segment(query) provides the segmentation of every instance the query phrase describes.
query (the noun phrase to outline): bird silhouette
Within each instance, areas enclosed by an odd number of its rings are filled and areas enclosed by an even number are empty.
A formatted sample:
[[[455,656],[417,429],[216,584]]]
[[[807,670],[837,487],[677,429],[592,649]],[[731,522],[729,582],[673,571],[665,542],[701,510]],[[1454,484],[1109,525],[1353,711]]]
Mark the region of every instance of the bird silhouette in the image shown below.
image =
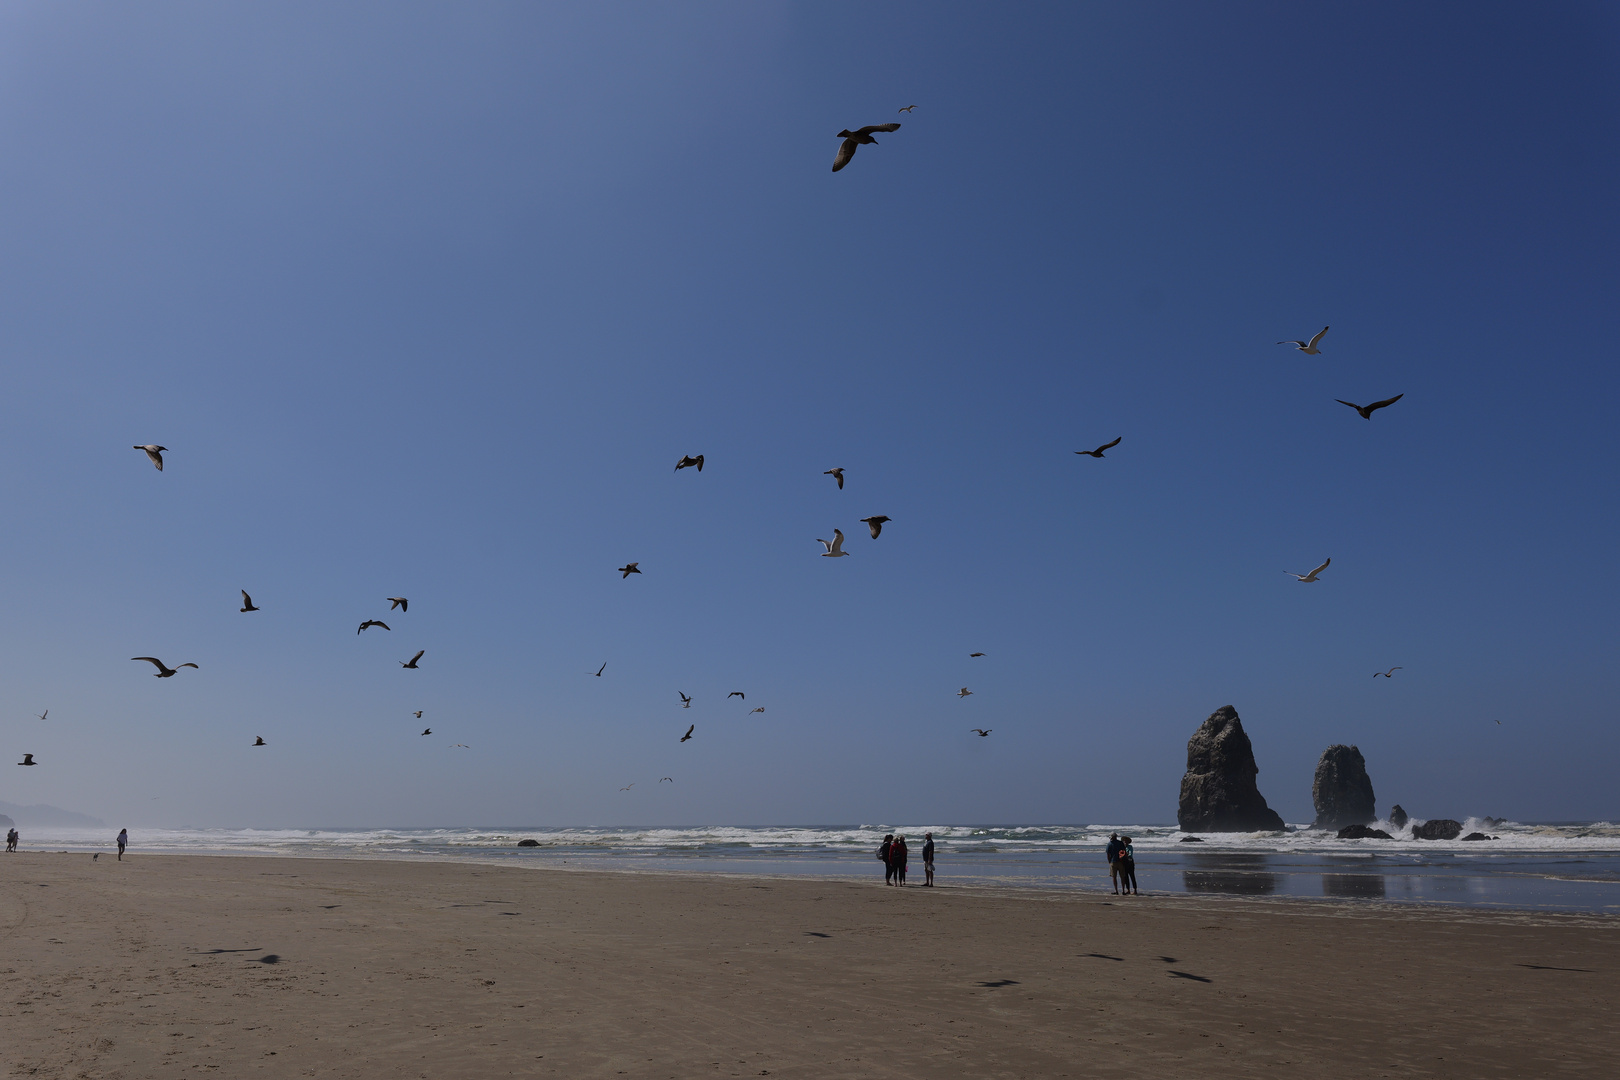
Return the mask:
[[[969,730],[981,737],[987,737],[993,729],[981,729],[976,728]]]
[[[194,663],[183,663],[174,668],[169,668],[159,659],[152,657],[134,657],[131,661],[143,661],[152,663],[159,669],[153,677],[166,678],[174,676],[179,668],[190,667],[198,670],[198,665]]]
[[[431,728],[425,728],[421,735],[422,736],[428,736],[432,734]]]
[[[736,696],[744,699],[745,702],[746,696],[744,692],[734,691],[727,695],[728,701],[730,696]]]
[[[882,530],[883,524],[891,520],[887,515],[875,515],[867,518],[859,519],[864,523],[868,524],[872,539],[877,539],[880,535]]]
[[[824,471],[824,475],[830,475],[834,477],[837,483],[839,490],[842,490],[844,486],[844,470],[842,466],[836,468]]]
[[[673,779],[669,777],[660,778],[660,783],[665,782],[669,782],[673,783]]]
[[[1329,566],[1332,558],[1328,558],[1320,565],[1305,575],[1296,574],[1292,572],[1284,572],[1294,577],[1301,583],[1315,583],[1318,579],[1318,575]]]
[[[634,787],[634,782],[630,783],[632,784],[626,786],[619,789],[621,791],[627,791]]]
[[[631,562],[623,567],[617,568],[622,574],[622,579],[627,579],[632,573],[639,574],[643,573],[638,568],[638,562]]]
[[[168,448],[154,444],[134,445],[132,448],[144,451],[157,470],[162,472],[164,465],[162,455]]]
[[[392,630],[389,625],[379,620],[370,620],[368,619],[360,624],[356,634],[358,634],[373,626],[379,626],[386,630]]]
[[[387,598],[391,604],[390,611],[397,608],[404,613],[408,613],[408,599],[401,597],[391,597]]]
[[[674,471],[679,471],[684,468],[690,467],[694,467],[701,473],[705,459],[703,454],[695,456],[683,455],[677,463]]]
[[[837,135],[844,140],[840,147],[832,167],[833,172],[839,171],[847,165],[860,145],[877,144],[871,134],[875,132],[894,132],[902,126],[897,121],[886,124],[865,126],[854,131],[842,130]]]
[[[973,694],[971,690],[964,686],[958,691],[956,696],[960,698],[964,698]]]
[[[695,729],[695,724],[689,726],[688,731],[678,740],[683,743],[690,740],[693,736],[693,732]]]
[[[604,663],[594,675],[597,677],[601,677],[602,674],[605,669],[606,663],[605,661]]]
[[[1401,666],[1395,666],[1385,672],[1377,672],[1373,673],[1373,677],[1381,677],[1392,678],[1392,672],[1395,670],[1401,670]]]
[[[33,766],[37,764],[33,759],[34,755],[31,753],[25,753],[23,761],[17,763],[18,765],[25,766]]]
[[[905,113],[909,113],[914,110],[918,106],[912,105],[897,110],[898,112]]]
[[[1295,340],[1289,341],[1279,341],[1278,344],[1291,344],[1296,346],[1297,350],[1308,355],[1319,355],[1320,351],[1317,347],[1318,343],[1328,330],[1329,326],[1324,326],[1322,330],[1307,342]]]
[[[43,721],[47,719],[49,711],[47,708],[44,713],[40,714],[35,714],[37,718]]]
[[[982,652],[974,652],[970,653],[970,657],[981,657],[987,655]]]
[[[425,653],[425,649],[420,651],[408,661],[404,661],[400,662],[403,668],[414,669],[418,669],[418,662]]]
[[[757,707],[751,710],[750,709],[750,714],[761,713],[761,714],[765,712],[765,707]]]
[[[1092,456],[1096,458],[1104,458],[1104,451],[1118,445],[1122,440],[1122,436],[1114,440],[1099,447],[1094,450],[1089,450],[1075,451],[1074,453],[1082,455]]]
[[[256,736],[255,742],[252,744],[254,747],[267,745],[261,736]]]
[[[245,590],[240,590],[243,600],[243,607],[238,610],[243,613],[262,610],[254,605],[250,596]]]
[[[449,748],[471,748],[466,744],[449,744]]]
[[[1340,399],[1335,400],[1355,410],[1364,419],[1370,420],[1372,412],[1391,405],[1404,396],[1404,392],[1394,397],[1362,406]]]
[[[683,692],[678,691],[678,694],[683,703],[683,708],[690,708],[692,699]]]
[[[835,529],[835,539],[831,542],[818,538],[817,542],[821,543],[827,548],[822,557],[843,557],[850,553],[843,552],[844,535],[841,530]]]
[[[419,710],[414,712],[414,717],[420,719],[423,715],[424,710]]]

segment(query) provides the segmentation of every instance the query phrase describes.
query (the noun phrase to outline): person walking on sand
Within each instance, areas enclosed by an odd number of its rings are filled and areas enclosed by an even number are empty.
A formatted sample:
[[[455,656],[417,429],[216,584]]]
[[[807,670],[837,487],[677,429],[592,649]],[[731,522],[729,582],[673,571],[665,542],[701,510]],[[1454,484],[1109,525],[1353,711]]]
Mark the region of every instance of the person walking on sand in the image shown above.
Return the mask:
[[[904,886],[907,868],[908,848],[903,835],[896,835],[890,850],[890,857],[894,872],[896,886]]]
[[[1126,836],[1121,839],[1122,846],[1117,860],[1120,880],[1125,892],[1129,894],[1139,895],[1135,873],[1134,852],[1130,836]]]
[[[13,852],[17,851],[17,846],[19,839],[19,835],[16,828],[8,829],[6,851]]]
[[[892,846],[894,839],[894,834],[887,834],[877,852],[877,858],[885,865],[885,885],[893,885],[894,868],[891,858]]]
[[[1117,833],[1111,833],[1109,842],[1106,848],[1106,854],[1109,867],[1109,872],[1114,895],[1119,893],[1119,881],[1120,867],[1118,862],[1123,845]]]
[[[925,886],[932,887],[934,883],[934,858],[935,846],[931,832],[925,832],[925,842],[922,849],[922,856],[925,873]]]
[[[128,840],[127,829],[121,828],[120,832],[117,837],[118,859],[120,862],[123,856]]]

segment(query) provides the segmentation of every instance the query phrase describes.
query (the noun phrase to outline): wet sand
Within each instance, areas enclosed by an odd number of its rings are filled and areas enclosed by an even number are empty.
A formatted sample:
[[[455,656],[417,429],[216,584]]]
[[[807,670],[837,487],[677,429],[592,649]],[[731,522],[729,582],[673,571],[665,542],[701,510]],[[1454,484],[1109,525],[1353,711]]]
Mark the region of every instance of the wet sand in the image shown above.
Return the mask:
[[[884,888],[882,882],[544,870],[459,863],[137,855],[126,859],[26,852],[0,856],[0,1075],[51,1078],[241,1077],[764,1076],[821,1080],[843,1077],[1437,1077],[1612,1076],[1619,1058],[1620,920],[1605,916],[1522,914],[1373,904],[961,889]]]

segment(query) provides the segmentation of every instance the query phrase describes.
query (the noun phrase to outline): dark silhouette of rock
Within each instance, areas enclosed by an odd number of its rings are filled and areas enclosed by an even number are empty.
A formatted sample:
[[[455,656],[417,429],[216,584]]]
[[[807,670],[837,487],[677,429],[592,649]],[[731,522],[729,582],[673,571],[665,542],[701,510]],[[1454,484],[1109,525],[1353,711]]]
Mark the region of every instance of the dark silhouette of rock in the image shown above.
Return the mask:
[[[1412,834],[1415,839],[1430,840],[1455,840],[1461,835],[1462,827],[1460,822],[1449,819],[1432,819],[1412,827]]]
[[[1397,829],[1405,826],[1409,819],[1408,815],[1400,805],[1396,804],[1392,809],[1389,816],[1389,821]]]
[[[1392,840],[1396,838],[1384,830],[1371,828],[1364,824],[1352,824],[1339,829],[1336,838],[1349,839],[1374,838]]]
[[[1496,840],[1500,838],[1485,834],[1481,832],[1472,832],[1467,835],[1460,838],[1463,841],[1481,841]]]
[[[1315,771],[1312,793],[1316,817],[1312,828],[1337,830],[1349,825],[1364,825],[1376,820],[1374,790],[1366,770],[1364,758],[1357,747],[1338,744],[1328,747],[1322,754]]]
[[[536,847],[540,846],[538,841],[531,838],[525,838],[518,842],[517,846],[522,847]]]
[[[1184,836],[1178,841],[1182,843],[1195,842],[1204,842],[1200,837],[1192,836]]]
[[[1256,786],[1257,769],[1251,743],[1234,708],[1226,705],[1211,715],[1189,741],[1187,769],[1181,784],[1178,812],[1179,827],[1185,832],[1281,831],[1286,827],[1278,814],[1269,807]]]

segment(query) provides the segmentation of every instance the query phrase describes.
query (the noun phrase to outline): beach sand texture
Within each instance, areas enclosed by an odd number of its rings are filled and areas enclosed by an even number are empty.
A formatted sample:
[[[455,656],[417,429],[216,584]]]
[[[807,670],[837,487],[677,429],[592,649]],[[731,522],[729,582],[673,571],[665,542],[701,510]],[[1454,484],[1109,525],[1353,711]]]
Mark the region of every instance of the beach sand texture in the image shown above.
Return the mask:
[[[1498,1077],[1615,1075],[1620,1058],[1620,921],[1613,918],[1191,897],[1114,897],[1097,893],[885,888],[877,872],[871,881],[583,872],[424,862],[139,855],[126,859],[26,852],[0,857],[0,1053],[5,1075],[50,1078],[242,1077],[767,1076],[788,1078],[979,1077]]]

